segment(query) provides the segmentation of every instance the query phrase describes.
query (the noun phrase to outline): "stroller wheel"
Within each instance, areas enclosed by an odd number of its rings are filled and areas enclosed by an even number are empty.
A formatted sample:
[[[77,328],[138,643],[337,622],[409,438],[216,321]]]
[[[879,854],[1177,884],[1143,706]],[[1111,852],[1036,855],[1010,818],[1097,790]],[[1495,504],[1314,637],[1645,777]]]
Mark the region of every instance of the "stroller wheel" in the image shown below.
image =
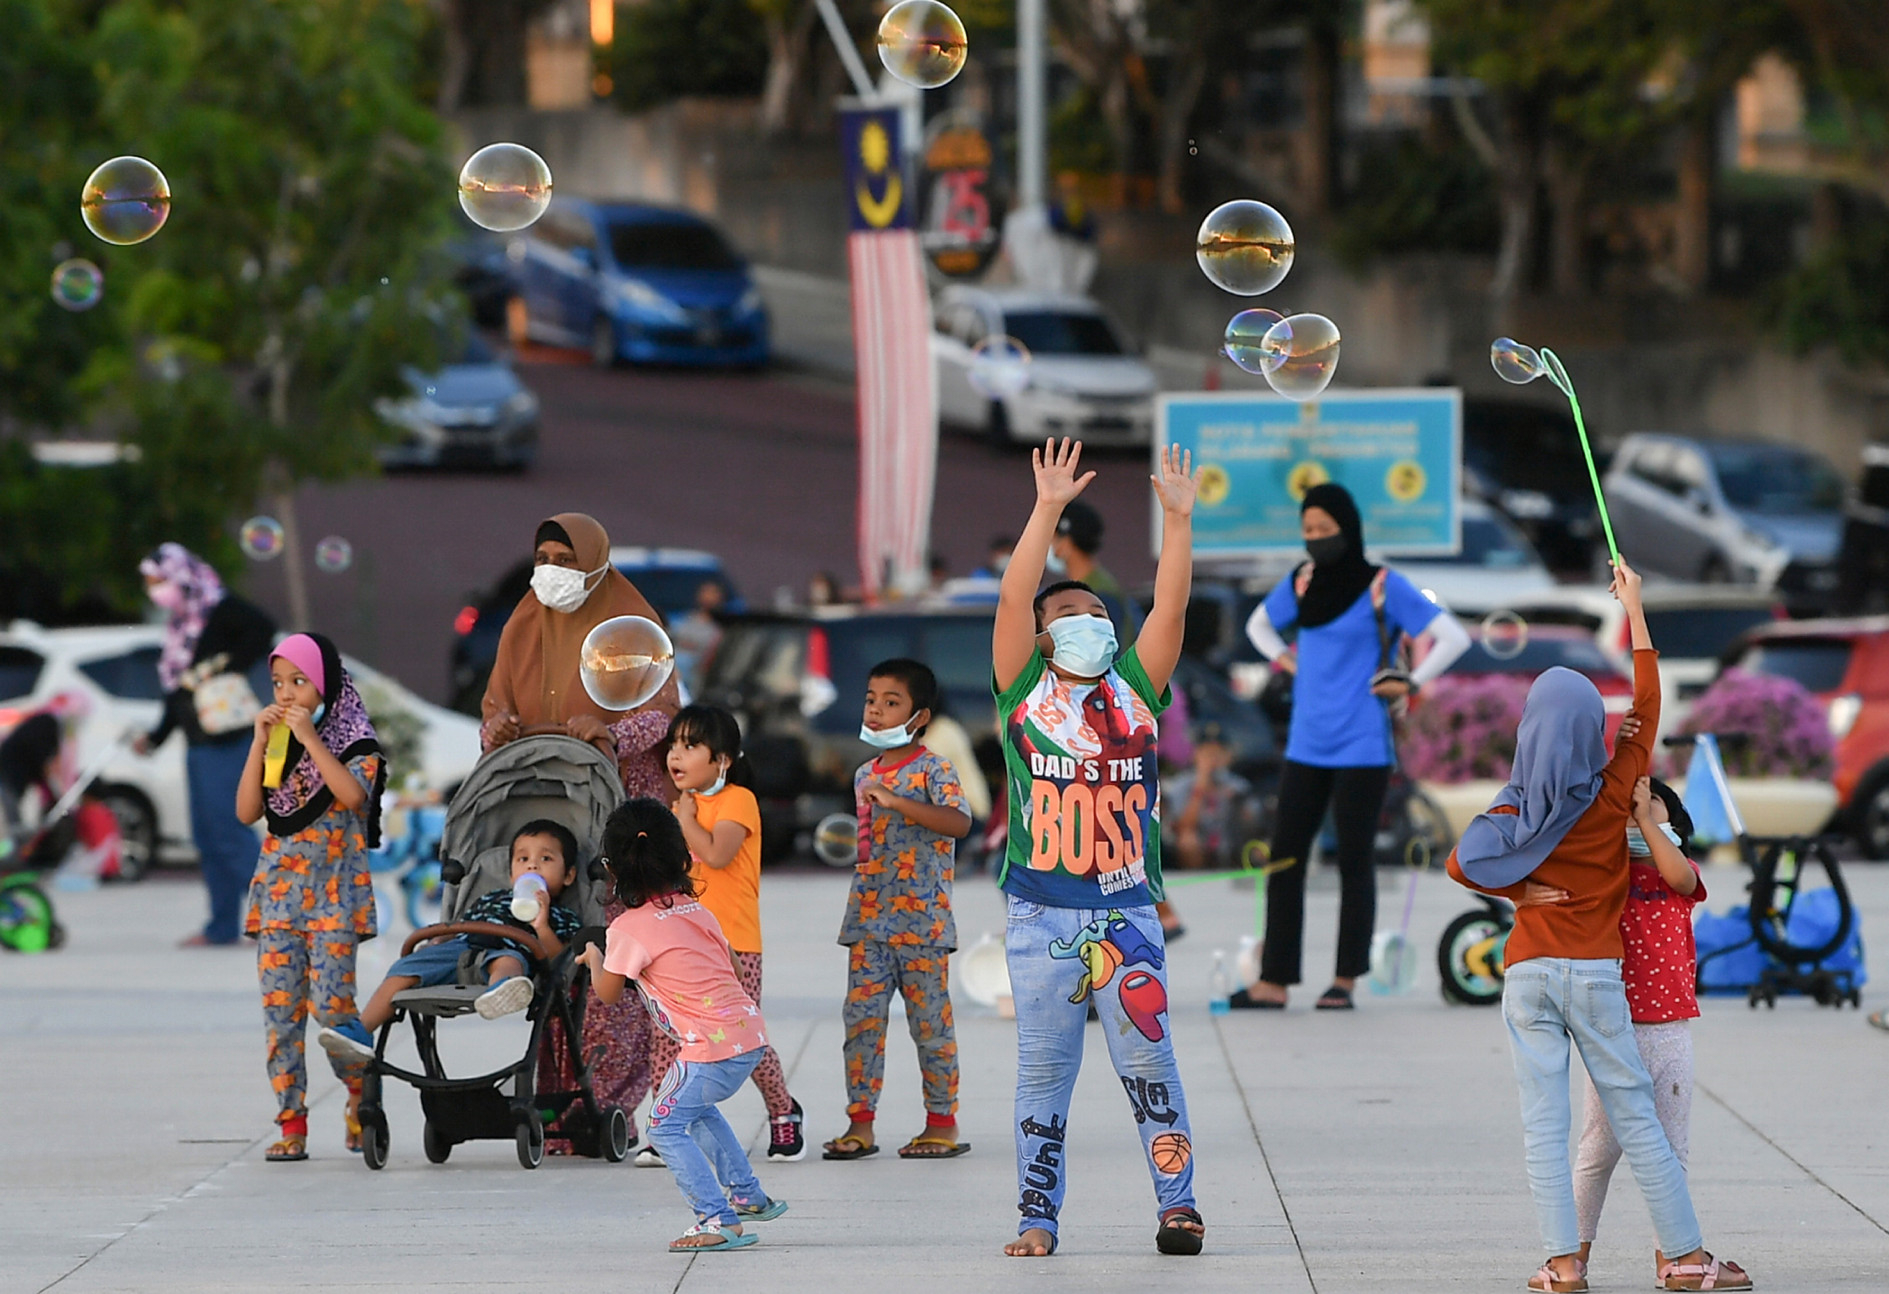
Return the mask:
[[[425,1123],[423,1129],[423,1147],[427,1158],[431,1163],[438,1164],[444,1163],[448,1160],[453,1144],[430,1118]]]
[[[58,946],[64,935],[55,919],[52,902],[44,892],[26,876],[19,875],[0,884],[0,947],[23,952],[41,952]]]
[[[516,1143],[519,1162],[525,1169],[535,1169],[542,1163],[545,1147],[545,1134],[542,1121],[534,1109],[517,1116]]]
[[[629,1155],[629,1124],[627,1114],[619,1107],[612,1105],[603,1109],[598,1141],[602,1156],[607,1162],[622,1163]]]
[[[384,1113],[377,1108],[371,1109],[363,1108],[357,1113],[362,1128],[361,1145],[363,1162],[370,1170],[380,1170],[387,1164],[390,1141],[389,1130]]]

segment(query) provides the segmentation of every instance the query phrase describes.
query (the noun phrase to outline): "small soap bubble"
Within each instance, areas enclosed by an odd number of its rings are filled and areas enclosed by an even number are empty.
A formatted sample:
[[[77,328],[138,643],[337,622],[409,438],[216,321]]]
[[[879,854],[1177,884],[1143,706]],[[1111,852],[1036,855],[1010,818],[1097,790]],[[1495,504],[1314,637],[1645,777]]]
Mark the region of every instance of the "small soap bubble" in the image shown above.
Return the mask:
[[[128,246],[144,242],[161,229],[170,214],[171,195],[167,180],[155,165],[140,157],[122,156],[104,162],[91,173],[82,191],[82,216],[88,228],[100,239],[113,245]]]
[[[1027,388],[1030,382],[1032,358],[1028,349],[1017,338],[1002,336],[986,338],[973,349],[968,375],[968,379],[975,392],[988,399],[997,400],[1018,396]]]
[[[493,143],[478,150],[466,162],[459,176],[459,198],[462,209],[475,224],[496,232],[510,232],[530,226],[546,211],[554,186],[550,170],[542,158],[529,148],[513,143]]]
[[[69,311],[78,312],[90,309],[102,299],[103,274],[95,264],[85,259],[69,259],[58,265],[53,272],[51,282],[51,295],[56,304]]]
[[[1547,372],[1537,350],[1503,336],[1492,343],[1490,355],[1492,365],[1497,375],[1507,382],[1518,385],[1530,383]]]
[[[239,543],[246,556],[257,561],[271,561],[282,555],[285,543],[284,530],[280,522],[269,516],[256,516],[244,522],[239,530]]]
[[[350,569],[353,558],[353,550],[349,541],[339,536],[330,536],[319,541],[315,548],[314,559],[318,569],[327,574],[340,574]]]
[[[879,25],[876,41],[880,60],[896,79],[922,89],[933,89],[945,85],[958,75],[965,63],[968,49],[966,34],[961,20],[950,8],[936,0],[904,0],[887,11]]]
[[[1506,661],[1517,658],[1527,647],[1529,632],[1527,622],[1518,614],[1509,610],[1499,610],[1490,613],[1482,620],[1479,632],[1479,641],[1484,651],[1493,658]]]
[[[1270,328],[1261,341],[1267,383],[1278,393],[1292,399],[1302,401],[1314,398],[1325,390],[1335,373],[1340,351],[1340,335],[1337,326],[1325,316],[1314,314],[1296,314],[1281,320]]]
[[[596,704],[610,711],[629,711],[645,703],[665,685],[674,670],[674,648],[668,636],[656,622],[637,616],[621,616],[604,621],[588,632],[580,650],[580,676],[586,692]]]
[[[1265,375],[1276,363],[1276,356],[1263,348],[1262,343],[1269,330],[1285,317],[1278,312],[1263,307],[1239,311],[1229,322],[1224,333],[1223,351],[1240,369],[1255,375]]]
[[[1278,285],[1290,270],[1295,250],[1294,234],[1282,214],[1267,204],[1251,200],[1237,200],[1223,204],[1208,215],[1197,232],[1196,259],[1209,280],[1222,289],[1238,295],[1251,296],[1265,293]]]

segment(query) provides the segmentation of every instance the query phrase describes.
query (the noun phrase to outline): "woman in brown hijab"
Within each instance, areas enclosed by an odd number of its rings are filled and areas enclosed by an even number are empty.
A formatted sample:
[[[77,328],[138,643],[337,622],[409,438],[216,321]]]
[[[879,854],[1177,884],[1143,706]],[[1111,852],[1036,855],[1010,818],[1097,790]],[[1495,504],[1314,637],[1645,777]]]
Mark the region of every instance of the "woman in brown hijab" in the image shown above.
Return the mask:
[[[635,614],[661,623],[659,614],[609,561],[609,538],[601,525],[588,515],[568,513],[544,521],[536,535],[534,583],[506,625],[483,703],[482,744],[487,751],[516,739],[525,728],[559,723],[572,736],[597,745],[615,760],[627,794],[671,800],[675,792],[663,766],[663,742],[679,701],[675,678],[644,706],[626,715],[599,708],[584,689],[579,674],[581,646],[589,631],[607,618]],[[592,992],[586,1004],[583,1053],[595,1057],[591,1078],[599,1103],[619,1105],[631,1118],[632,1145],[636,1142],[635,1110],[658,1077],[650,1072],[654,1027],[639,1000],[630,995],[609,1006]],[[568,1053],[554,1019],[540,1058],[539,1090],[570,1090],[574,1085]],[[547,1130],[547,1149],[553,1154],[569,1152],[569,1140],[553,1127]],[[605,911],[612,920],[624,910],[613,895]]]

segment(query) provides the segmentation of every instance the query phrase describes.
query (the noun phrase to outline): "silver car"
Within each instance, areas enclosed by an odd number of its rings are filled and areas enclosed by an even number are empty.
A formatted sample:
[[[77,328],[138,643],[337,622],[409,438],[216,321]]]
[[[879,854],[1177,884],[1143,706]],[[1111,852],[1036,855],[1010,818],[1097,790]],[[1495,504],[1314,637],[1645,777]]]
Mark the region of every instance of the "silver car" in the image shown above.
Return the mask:
[[[1795,609],[1815,609],[1832,597],[1838,585],[1837,559],[1843,520],[1844,481],[1820,454],[1794,446],[1734,439],[1635,433],[1622,443],[1609,468],[1604,487],[1617,541],[1625,558],[1644,572],[1711,583],[1745,583],[1775,590]]]

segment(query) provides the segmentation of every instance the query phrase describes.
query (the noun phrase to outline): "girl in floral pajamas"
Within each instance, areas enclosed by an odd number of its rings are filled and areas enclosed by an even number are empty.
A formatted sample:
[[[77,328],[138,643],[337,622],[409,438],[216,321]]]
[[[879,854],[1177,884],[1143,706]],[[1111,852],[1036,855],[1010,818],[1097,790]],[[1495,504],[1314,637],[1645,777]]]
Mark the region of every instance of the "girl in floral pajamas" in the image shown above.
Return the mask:
[[[246,824],[266,817],[268,832],[250,889],[246,933],[258,941],[258,965],[267,1035],[267,1067],[279,1104],[280,1137],[265,1154],[271,1163],[306,1160],[307,1123],[305,1033],[310,1012],[324,1025],[361,1029],[354,996],[356,945],[378,932],[366,852],[379,844],[379,803],[386,776],[385,759],[363,703],[329,639],[304,633],[284,640],[270,656],[274,703],[260,711],[237,795],[236,814]],[[348,1150],[360,1150],[360,1062],[331,1056],[334,1069],[349,1091],[346,1114]],[[288,749],[275,786],[264,785],[269,734],[280,723],[290,731]]]

